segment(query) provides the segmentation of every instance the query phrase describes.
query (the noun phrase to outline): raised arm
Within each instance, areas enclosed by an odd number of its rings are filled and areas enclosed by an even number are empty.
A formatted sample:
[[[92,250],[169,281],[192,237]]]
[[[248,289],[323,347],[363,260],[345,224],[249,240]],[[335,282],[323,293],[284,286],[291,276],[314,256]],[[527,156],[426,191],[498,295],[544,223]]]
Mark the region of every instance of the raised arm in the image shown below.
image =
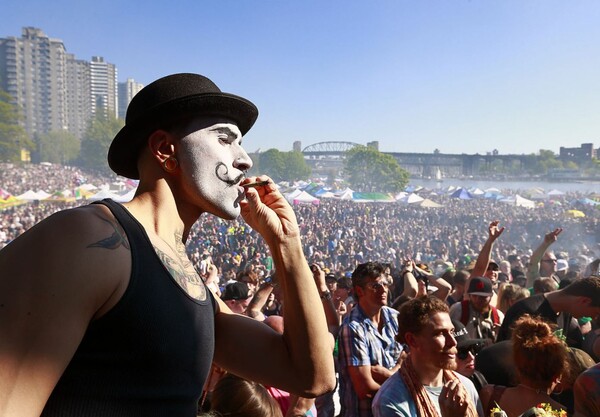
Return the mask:
[[[402,272],[403,280],[403,293],[399,296],[404,296],[413,297],[417,296],[419,286],[414,272],[416,267],[415,262],[412,260],[405,261],[404,271]]]
[[[415,265],[415,269],[422,275],[420,276],[424,276],[431,285],[438,289],[431,295],[444,301],[445,301],[452,290],[452,285],[442,278],[438,277],[434,274],[426,271],[422,269]]]
[[[303,253],[298,225],[293,210],[271,181],[268,185],[256,188],[249,188],[246,192],[247,200],[240,202],[242,215],[248,224],[262,235],[270,249],[285,303],[285,310],[294,314],[284,314],[284,335],[278,334],[267,326],[242,316],[229,314],[223,303],[219,302],[220,310],[216,316],[216,340],[215,361],[224,368],[242,377],[276,387],[304,397],[313,397],[333,389],[335,385],[334,366],[324,309],[314,307],[321,305],[321,300],[315,283]],[[269,180],[266,176],[247,180]]]
[[[491,252],[495,241],[503,232],[505,228],[504,227],[498,228],[499,220],[494,220],[489,224],[488,231],[488,237],[481,250],[477,258],[473,271],[471,272],[471,276],[475,277],[479,277],[484,276],[491,258]]]
[[[558,239],[558,235],[562,232],[562,228],[557,228],[550,232],[545,235],[543,240],[539,246],[534,250],[530,258],[529,263],[527,267],[527,282],[526,287],[528,288],[532,287],[535,280],[540,277],[539,268],[540,270],[540,263],[545,253],[550,246]]]
[[[247,315],[252,318],[261,321],[265,320],[265,316],[262,310],[266,303],[270,294],[272,293],[273,289],[273,284],[270,282],[262,282],[259,286],[248,306],[246,312]]]
[[[326,285],[325,272],[316,264],[314,264],[310,267],[316,284],[319,291],[329,331],[332,335],[337,336],[339,329],[341,318],[335,305],[333,300],[333,296]]]
[[[91,320],[102,315],[119,299],[126,287],[128,274],[131,265],[129,247],[118,224],[99,207],[86,207],[58,213],[43,221],[19,237],[0,252],[0,416],[39,416],[55,385],[74,354]]]

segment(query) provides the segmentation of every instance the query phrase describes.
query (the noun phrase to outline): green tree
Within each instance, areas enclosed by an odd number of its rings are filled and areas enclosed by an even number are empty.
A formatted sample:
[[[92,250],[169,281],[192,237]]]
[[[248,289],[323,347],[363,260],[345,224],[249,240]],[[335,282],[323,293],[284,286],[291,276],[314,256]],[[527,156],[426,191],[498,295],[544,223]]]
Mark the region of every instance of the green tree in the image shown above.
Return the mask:
[[[285,167],[284,176],[283,180],[288,181],[305,180],[309,178],[311,174],[311,169],[304,158],[304,155],[299,151],[284,152],[284,159]]]
[[[534,172],[538,174],[545,174],[551,169],[559,169],[563,168],[562,161],[558,160],[556,155],[553,151],[549,150],[540,149],[537,161],[534,167]]]
[[[570,170],[577,170],[579,169],[579,165],[576,162],[572,161],[564,161],[563,164],[564,168]]]
[[[80,165],[89,168],[97,169],[109,172],[107,161],[107,155],[110,144],[115,135],[123,127],[123,121],[112,116],[103,113],[99,111],[95,118],[93,118],[85,133],[81,143]]]
[[[39,155],[40,161],[45,161],[53,163],[65,164],[76,159],[79,156],[81,145],[80,141],[71,133],[62,129],[61,131],[53,131],[49,133],[38,136],[37,141]]]
[[[286,167],[285,166],[285,158],[282,152],[276,149],[270,149],[259,154],[258,163],[256,169],[261,174],[265,174],[271,177],[274,181],[278,182],[284,180]]]
[[[265,174],[271,177],[275,182],[284,181],[290,181],[303,180],[308,179],[311,173],[311,169],[306,162],[302,153],[298,151],[282,152],[276,149],[271,149],[259,154],[255,160],[255,164],[252,170],[253,173],[261,174]]]
[[[357,191],[368,192],[397,192],[403,190],[408,183],[409,176],[408,172],[401,167],[393,156],[382,153],[372,147],[356,146],[347,152],[344,164],[344,173],[347,175],[350,186]]]
[[[23,127],[19,124],[20,120],[20,115],[17,106],[12,103],[12,97],[4,91],[0,90],[0,160],[7,161],[16,161],[20,160],[21,150],[32,151],[34,146],[28,137]]]

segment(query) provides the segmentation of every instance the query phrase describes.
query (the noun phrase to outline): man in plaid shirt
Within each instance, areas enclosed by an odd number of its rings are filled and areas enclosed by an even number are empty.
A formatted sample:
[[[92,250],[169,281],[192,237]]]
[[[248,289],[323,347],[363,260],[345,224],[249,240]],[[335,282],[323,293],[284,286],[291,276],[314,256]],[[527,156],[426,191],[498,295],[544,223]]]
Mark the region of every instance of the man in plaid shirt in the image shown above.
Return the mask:
[[[387,306],[388,290],[384,267],[380,263],[367,262],[357,266],[352,275],[352,283],[358,303],[353,309],[342,325],[339,337],[339,358],[341,417],[372,417],[371,404],[373,398],[383,382],[399,368],[398,361],[403,348],[395,339],[398,329],[398,312]]]

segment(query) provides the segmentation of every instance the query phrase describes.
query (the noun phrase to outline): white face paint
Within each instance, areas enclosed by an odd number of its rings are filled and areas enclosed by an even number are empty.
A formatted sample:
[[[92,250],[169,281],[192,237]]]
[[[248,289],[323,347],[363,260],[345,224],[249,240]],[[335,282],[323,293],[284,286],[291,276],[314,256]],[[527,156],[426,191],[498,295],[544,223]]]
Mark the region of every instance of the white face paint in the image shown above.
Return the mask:
[[[244,189],[237,184],[245,178],[245,173],[252,165],[252,161],[241,146],[241,132],[236,125],[226,120],[205,118],[196,120],[193,124],[192,132],[180,139],[176,152],[182,175],[182,187],[186,193],[185,198],[191,200],[204,211],[209,212],[222,218],[231,219],[238,217],[240,213],[239,201],[244,198]]]

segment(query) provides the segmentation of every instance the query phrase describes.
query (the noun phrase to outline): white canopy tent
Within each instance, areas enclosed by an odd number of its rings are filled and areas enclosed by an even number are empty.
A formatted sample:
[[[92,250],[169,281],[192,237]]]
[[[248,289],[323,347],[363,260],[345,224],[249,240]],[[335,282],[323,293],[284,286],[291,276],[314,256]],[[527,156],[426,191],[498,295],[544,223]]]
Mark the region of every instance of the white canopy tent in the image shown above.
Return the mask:
[[[339,192],[335,193],[335,197],[342,200],[352,200],[354,191],[352,189],[348,188],[346,188],[346,189]]]
[[[108,198],[112,199],[116,201],[119,201],[120,196],[108,190],[100,190],[99,192],[87,198],[91,201],[96,201]]]
[[[43,191],[34,192],[33,190],[29,190],[24,193],[20,195],[16,196],[17,199],[25,201],[30,201],[43,200],[51,196],[51,195]]]
[[[317,198],[304,191],[302,191],[297,195],[293,197],[290,202],[293,204],[319,204],[320,200]]]
[[[411,193],[402,198],[397,201],[404,204],[416,204],[421,202],[425,199],[414,193]]]
[[[514,206],[521,207],[531,208],[535,208],[535,202],[531,200],[529,200],[517,194],[517,195],[499,200],[499,202],[500,202]]]

